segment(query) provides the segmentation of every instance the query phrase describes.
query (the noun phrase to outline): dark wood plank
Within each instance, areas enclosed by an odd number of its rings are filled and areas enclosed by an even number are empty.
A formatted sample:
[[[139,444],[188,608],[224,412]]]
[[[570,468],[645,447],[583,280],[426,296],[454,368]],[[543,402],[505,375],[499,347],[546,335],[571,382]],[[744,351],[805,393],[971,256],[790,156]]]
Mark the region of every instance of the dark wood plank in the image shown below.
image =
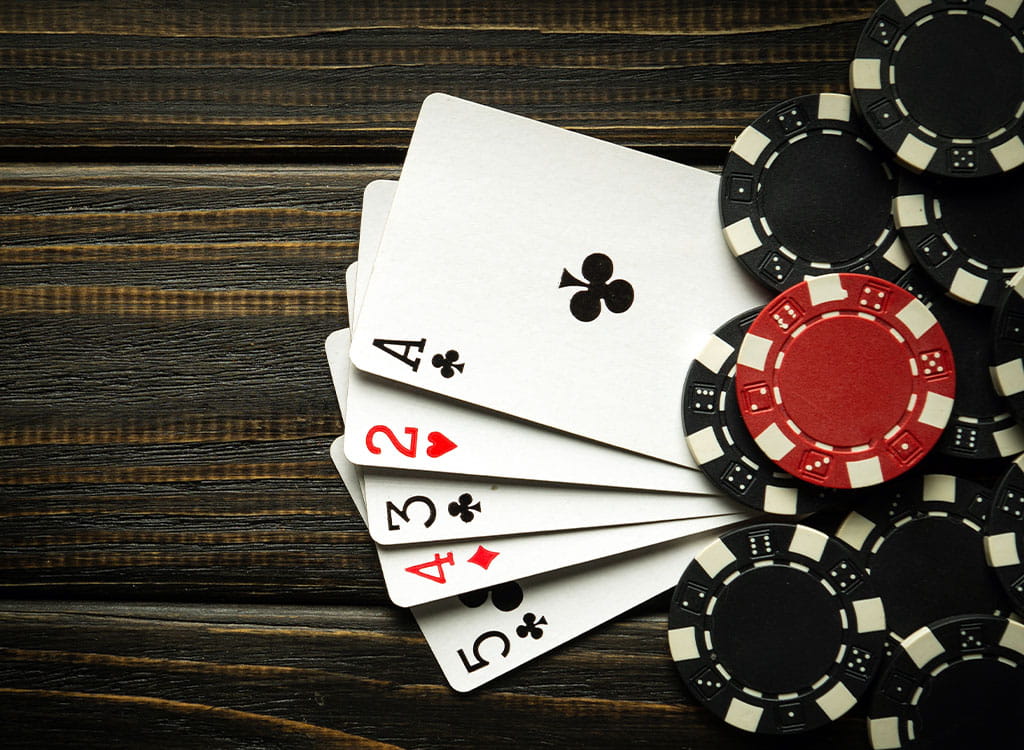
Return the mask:
[[[5,342],[0,374],[0,594],[229,599],[266,598],[338,602],[386,602],[373,549],[326,455],[330,440],[343,430],[322,349],[327,333],[346,324],[344,269],[355,256],[362,189],[370,180],[397,176],[396,168],[375,166],[241,167],[50,165],[0,165],[0,336]]]
[[[877,3],[860,0],[751,0],[747,2],[595,2],[588,0],[533,2],[444,3],[387,1],[368,4],[262,0],[244,3],[147,0],[126,6],[115,0],[9,0],[0,5],[0,147],[188,147],[245,150],[296,147],[356,151],[370,147],[405,148],[421,100],[437,89],[627,144],[657,147],[726,146],[744,125],[773,103],[799,94],[847,90],[847,69],[859,31]]]
[[[636,613],[610,624],[474,693],[462,695],[448,689],[411,618],[401,610],[345,607],[263,607],[21,602],[0,602],[0,714],[7,747],[109,747],[112,737],[129,738],[132,745],[151,743],[181,747],[336,747],[376,747],[373,741],[410,748],[492,747],[497,748],[713,748],[724,750],[755,748],[867,748],[863,715],[853,714],[808,737],[759,738],[726,728],[686,696],[666,651],[664,615]]]

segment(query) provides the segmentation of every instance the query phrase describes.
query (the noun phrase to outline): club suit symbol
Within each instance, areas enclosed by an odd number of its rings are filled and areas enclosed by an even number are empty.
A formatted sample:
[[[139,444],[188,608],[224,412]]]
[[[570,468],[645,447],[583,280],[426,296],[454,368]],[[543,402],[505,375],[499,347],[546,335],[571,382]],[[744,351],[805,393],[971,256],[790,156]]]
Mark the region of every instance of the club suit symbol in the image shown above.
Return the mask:
[[[475,502],[472,496],[468,493],[464,493],[459,496],[457,501],[450,502],[447,509],[449,514],[453,517],[457,517],[465,523],[471,522],[477,513],[481,512],[481,506],[479,502]]]
[[[539,626],[548,624],[545,616],[539,616],[531,612],[527,612],[523,617],[523,624],[516,628],[516,633],[519,638],[524,638],[531,637],[536,640],[542,638],[544,630]]]
[[[634,289],[630,283],[621,279],[610,280],[613,273],[613,263],[609,257],[601,253],[593,253],[582,262],[582,275],[586,281],[582,281],[574,277],[567,269],[563,269],[559,288],[572,287],[584,287],[584,289],[575,293],[570,300],[570,311],[575,318],[582,322],[591,322],[600,315],[602,299],[611,313],[621,313],[626,311],[632,306],[634,299]]]
[[[445,355],[435,354],[431,359],[432,366],[439,369],[442,376],[447,379],[453,377],[457,372],[462,374],[465,364],[458,361],[460,356],[458,350],[448,350]]]

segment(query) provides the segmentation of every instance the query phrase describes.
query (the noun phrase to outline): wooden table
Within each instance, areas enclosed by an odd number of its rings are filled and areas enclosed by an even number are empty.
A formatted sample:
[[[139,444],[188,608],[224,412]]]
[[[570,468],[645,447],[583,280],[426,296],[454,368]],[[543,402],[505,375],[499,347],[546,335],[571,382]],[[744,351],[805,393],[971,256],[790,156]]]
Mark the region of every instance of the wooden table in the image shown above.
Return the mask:
[[[776,101],[806,93],[848,90],[847,65],[873,3],[837,0],[646,2],[295,2],[264,0],[237,3],[4,0],[0,5],[0,571],[0,743],[5,747],[142,745],[204,747],[479,747],[866,748],[862,711],[810,737],[780,741],[754,738],[723,726],[686,695],[667,653],[663,596],[470,695],[449,690],[409,613],[389,604],[371,543],[328,459],[328,443],[343,430],[321,348],[327,333],[348,323],[343,272],[355,255],[362,188],[372,179],[397,177],[420,101],[433,90],[444,91],[698,166],[717,167],[739,129]]]

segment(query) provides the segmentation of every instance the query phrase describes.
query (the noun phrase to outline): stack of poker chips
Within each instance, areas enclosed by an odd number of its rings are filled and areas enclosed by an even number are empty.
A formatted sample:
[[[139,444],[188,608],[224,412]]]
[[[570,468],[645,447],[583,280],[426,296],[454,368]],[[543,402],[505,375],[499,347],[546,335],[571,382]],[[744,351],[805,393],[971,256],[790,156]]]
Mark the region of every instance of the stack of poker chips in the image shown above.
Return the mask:
[[[852,96],[828,93],[798,97],[770,109],[742,132],[730,151],[721,181],[720,208],[725,239],[739,263],[779,295],[770,303],[722,323],[687,373],[682,408],[688,447],[705,474],[729,496],[769,514],[801,517],[801,523],[771,521],[730,531],[706,548],[685,570],[670,603],[669,646],[683,681],[697,699],[731,726],[755,733],[782,734],[810,731],[844,715],[864,698],[872,748],[1003,747],[1024,735],[1024,570],[1024,456],[1024,376],[1024,130],[1024,2],[885,0],[864,28],[850,70]],[[803,517],[831,507],[852,508],[840,522]]]

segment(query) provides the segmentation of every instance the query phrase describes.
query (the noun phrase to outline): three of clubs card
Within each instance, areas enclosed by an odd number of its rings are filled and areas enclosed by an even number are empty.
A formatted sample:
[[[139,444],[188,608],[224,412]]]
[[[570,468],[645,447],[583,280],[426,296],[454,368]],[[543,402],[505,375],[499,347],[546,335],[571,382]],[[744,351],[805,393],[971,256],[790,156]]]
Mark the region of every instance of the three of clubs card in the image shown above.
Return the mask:
[[[348,435],[332,444],[332,459],[376,544],[387,589],[394,603],[411,608],[447,679],[457,691],[475,688],[674,585],[683,567],[723,527],[752,517],[742,507],[721,496],[694,466],[684,441],[679,410],[685,369],[719,319],[766,301],[723,249],[713,175],[449,96],[432,94],[424,103],[399,182],[374,181],[365,191],[358,260],[346,272],[351,328],[331,334],[325,348]]]

